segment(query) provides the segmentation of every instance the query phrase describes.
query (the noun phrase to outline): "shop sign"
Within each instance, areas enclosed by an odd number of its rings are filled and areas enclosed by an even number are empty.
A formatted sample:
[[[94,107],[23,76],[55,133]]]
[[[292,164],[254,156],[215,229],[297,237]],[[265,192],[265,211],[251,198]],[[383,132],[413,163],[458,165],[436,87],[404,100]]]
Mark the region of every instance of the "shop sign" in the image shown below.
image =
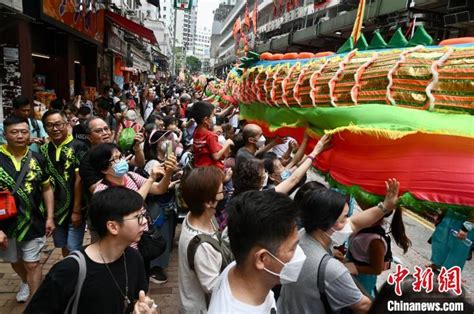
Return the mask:
[[[186,10],[190,10],[192,6],[192,0],[175,0],[174,3],[174,7],[177,9]]]
[[[14,47],[3,47],[2,54],[3,52],[3,64],[0,64],[1,73],[1,77],[0,82],[2,82],[0,87],[1,93],[0,98],[2,98],[3,106],[3,116],[8,116],[12,109],[12,103],[14,98],[21,95],[21,76],[19,66],[19,52],[18,48]]]
[[[112,50],[122,55],[122,56],[126,56],[127,52],[127,43],[124,41],[123,36],[123,32],[118,28],[110,24],[109,24],[107,36],[108,40],[107,41],[107,47]]]
[[[102,1],[96,0],[77,0],[73,1],[67,0],[42,0],[42,18],[43,18],[56,24],[60,27],[78,35],[102,44],[104,40],[104,10],[99,10]]]

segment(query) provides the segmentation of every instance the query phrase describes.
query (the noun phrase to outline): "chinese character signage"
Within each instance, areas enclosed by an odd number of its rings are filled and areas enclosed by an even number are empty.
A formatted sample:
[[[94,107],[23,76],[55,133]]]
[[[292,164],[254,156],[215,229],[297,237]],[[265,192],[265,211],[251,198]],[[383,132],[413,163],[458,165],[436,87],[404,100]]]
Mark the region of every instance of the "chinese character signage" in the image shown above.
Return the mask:
[[[104,15],[103,10],[99,10],[99,0],[42,0],[42,17],[56,23],[59,23],[59,26],[79,35],[87,38],[99,43],[103,43],[104,37]]]
[[[174,3],[175,8],[177,9],[186,10],[190,10],[192,6],[192,0],[175,0]]]

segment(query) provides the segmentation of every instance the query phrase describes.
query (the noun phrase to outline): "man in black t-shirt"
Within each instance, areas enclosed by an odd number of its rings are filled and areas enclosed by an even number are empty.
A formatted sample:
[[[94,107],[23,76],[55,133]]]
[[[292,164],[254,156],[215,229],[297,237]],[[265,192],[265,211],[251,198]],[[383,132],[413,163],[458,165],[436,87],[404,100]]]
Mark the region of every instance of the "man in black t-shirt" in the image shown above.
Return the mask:
[[[78,113],[78,117],[79,123],[73,127],[72,134],[75,139],[82,141],[87,144],[87,135],[85,126],[85,122],[91,117],[92,113],[91,109],[87,106],[83,106],[79,108]]]
[[[144,202],[142,197],[136,192],[123,187],[111,187],[103,191],[96,193],[92,199],[90,207],[90,216],[91,226],[97,231],[100,240],[80,251],[85,258],[86,268],[86,275],[79,298],[77,313],[99,313],[103,314],[114,313],[156,313],[154,302],[144,294],[148,291],[148,283],[145,273],[142,257],[138,251],[130,247],[130,243],[139,241],[147,223],[143,206]],[[79,272],[78,262],[71,258],[66,258],[55,265],[47,275],[43,283],[31,300],[24,313],[64,313],[68,303],[75,291]]]

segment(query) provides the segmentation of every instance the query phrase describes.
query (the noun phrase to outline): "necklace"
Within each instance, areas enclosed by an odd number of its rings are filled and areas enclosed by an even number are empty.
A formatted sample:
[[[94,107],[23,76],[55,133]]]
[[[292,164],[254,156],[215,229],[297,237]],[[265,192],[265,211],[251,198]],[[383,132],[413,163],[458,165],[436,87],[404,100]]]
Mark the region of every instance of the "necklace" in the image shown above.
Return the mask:
[[[126,260],[125,251],[123,254],[124,265],[125,271],[125,295],[123,292],[114,276],[105,260],[102,255],[100,251],[100,245],[99,248],[99,254],[105,266],[113,280],[118,290],[124,299],[124,311],[126,311],[128,307],[131,303],[130,299],[128,297],[128,276]]]

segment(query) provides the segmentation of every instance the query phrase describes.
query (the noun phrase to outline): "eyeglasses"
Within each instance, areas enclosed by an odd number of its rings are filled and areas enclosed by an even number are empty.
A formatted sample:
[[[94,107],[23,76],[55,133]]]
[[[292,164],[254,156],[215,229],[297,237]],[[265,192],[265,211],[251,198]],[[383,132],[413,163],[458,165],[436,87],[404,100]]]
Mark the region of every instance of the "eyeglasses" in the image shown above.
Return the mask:
[[[142,225],[147,219],[147,214],[145,210],[142,210],[140,213],[135,216],[128,218],[123,218],[123,220],[132,220],[137,219],[139,225]]]
[[[63,122],[58,122],[60,123],[48,123],[44,125],[46,129],[51,130],[55,128],[59,130],[63,130],[65,125],[67,124]]]
[[[114,163],[115,164],[119,162],[123,157],[123,156],[121,153],[120,155],[116,157],[111,157],[113,158],[109,160],[110,163]]]
[[[99,134],[108,133],[110,132],[110,128],[108,127],[103,127],[105,128],[101,128],[92,130],[92,132]]]

